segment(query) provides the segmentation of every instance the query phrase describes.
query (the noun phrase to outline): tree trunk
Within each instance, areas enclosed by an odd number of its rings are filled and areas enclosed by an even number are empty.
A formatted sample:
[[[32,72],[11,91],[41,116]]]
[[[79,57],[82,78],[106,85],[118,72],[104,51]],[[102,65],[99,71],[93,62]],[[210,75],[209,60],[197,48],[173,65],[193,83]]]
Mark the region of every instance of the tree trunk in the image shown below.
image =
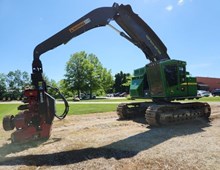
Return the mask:
[[[90,87],[89,91],[90,95],[90,99],[92,99],[92,88]]]
[[[77,93],[79,100],[81,97],[80,90],[78,88]]]

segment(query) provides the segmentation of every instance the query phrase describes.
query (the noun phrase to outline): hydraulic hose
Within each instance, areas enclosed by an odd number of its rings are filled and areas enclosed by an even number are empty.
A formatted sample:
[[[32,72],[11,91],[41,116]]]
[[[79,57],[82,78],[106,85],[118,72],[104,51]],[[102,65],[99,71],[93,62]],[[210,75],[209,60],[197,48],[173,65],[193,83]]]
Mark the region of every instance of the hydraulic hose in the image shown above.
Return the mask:
[[[57,93],[58,93],[59,97],[63,100],[65,107],[65,108],[62,114],[61,115],[55,114],[57,113],[54,114],[55,116],[56,117],[60,120],[64,119],[68,113],[69,109],[69,105],[66,99],[61,93],[58,88],[53,87],[49,85],[47,85],[47,86]]]

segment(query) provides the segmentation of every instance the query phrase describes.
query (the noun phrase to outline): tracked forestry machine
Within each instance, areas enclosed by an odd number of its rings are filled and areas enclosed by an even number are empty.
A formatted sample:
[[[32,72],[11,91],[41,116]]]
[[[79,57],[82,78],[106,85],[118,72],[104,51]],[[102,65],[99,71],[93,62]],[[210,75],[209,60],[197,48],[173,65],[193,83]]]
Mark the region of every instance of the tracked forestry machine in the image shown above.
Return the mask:
[[[48,86],[42,76],[43,72],[42,64],[40,60],[40,55],[59,46],[66,43],[73,38],[91,29],[108,25],[126,39],[142,50],[146,57],[150,62],[143,67],[134,71],[134,75],[131,82],[130,89],[130,94],[132,98],[150,98],[153,102],[143,102],[123,103],[118,105],[117,112],[120,119],[127,119],[135,117],[139,115],[145,115],[147,123],[154,126],[164,124],[201,117],[209,118],[211,111],[210,107],[207,103],[193,102],[189,103],[171,102],[177,100],[190,99],[197,98],[197,83],[195,77],[190,77],[186,69],[186,62],[183,61],[170,59],[165,46],[154,32],[138,15],[133,12],[130,5],[126,5],[114,3],[112,7],[106,7],[98,8],[92,11],[35,47],[33,54],[32,73],[31,77],[33,87],[23,91],[26,98],[26,104],[22,105],[18,107],[19,112],[16,116],[10,115],[3,118],[3,129],[8,130],[16,129],[11,136],[12,142],[23,142],[45,138],[49,138],[54,115],[60,119],[64,119],[68,111],[68,104],[64,97],[60,94],[66,106],[63,115],[56,115],[55,102],[54,98],[47,93]],[[109,24],[113,19],[125,32],[120,31]],[[55,89],[58,93],[59,91]]]

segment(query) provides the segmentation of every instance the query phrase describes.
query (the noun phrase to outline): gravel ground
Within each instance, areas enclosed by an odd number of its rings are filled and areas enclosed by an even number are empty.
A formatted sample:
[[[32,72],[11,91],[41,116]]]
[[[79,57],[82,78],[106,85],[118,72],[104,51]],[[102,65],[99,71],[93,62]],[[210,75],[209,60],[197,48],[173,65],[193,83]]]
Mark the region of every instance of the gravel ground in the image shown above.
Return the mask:
[[[207,169],[216,170],[220,169],[220,103],[211,103],[212,115],[209,122],[202,119],[195,120],[177,125],[173,125],[155,128],[150,128],[145,124],[143,119],[138,119],[118,122],[116,112],[101,113],[77,116],[67,116],[64,121],[55,120],[53,125],[52,134],[49,140],[30,144],[11,144],[10,139],[10,132],[5,132],[0,128],[0,169],[25,169],[90,169],[118,169],[122,170],[145,169],[192,169],[205,170]]]

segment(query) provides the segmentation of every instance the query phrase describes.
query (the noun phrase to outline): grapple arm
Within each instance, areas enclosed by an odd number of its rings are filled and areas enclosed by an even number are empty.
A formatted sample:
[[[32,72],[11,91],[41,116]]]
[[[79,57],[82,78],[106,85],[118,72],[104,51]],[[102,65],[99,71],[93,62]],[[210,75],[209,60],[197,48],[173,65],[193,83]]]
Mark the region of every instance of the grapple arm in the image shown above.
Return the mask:
[[[95,9],[71,24],[35,47],[34,52],[33,71],[38,71],[38,70],[42,71],[42,67],[40,64],[39,59],[40,55],[62,44],[65,44],[73,38],[91,29],[107,25],[111,20],[115,20],[117,23],[127,34],[120,32],[120,35],[127,39],[142,50],[148,59],[152,62],[160,60],[169,59],[169,57],[167,53],[167,49],[163,43],[150,27],[136,14],[132,10],[131,5],[119,5],[115,2],[112,7],[103,7]]]
[[[34,60],[40,59],[39,58],[39,56],[44,53],[60,45],[65,44],[73,38],[89,30],[97,27],[104,26],[110,22],[117,13],[116,9],[113,7],[101,7],[103,8],[98,8],[92,11],[76,21],[65,28],[46,40],[35,47],[34,52]]]

